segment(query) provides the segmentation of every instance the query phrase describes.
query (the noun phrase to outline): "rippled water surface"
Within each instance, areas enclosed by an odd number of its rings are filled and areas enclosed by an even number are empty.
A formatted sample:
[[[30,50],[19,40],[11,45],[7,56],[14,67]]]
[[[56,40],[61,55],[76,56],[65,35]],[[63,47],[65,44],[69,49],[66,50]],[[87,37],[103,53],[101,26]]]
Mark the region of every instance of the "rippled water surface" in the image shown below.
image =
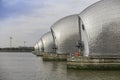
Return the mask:
[[[83,70],[85,71],[79,70],[67,70],[66,67],[66,62],[43,62],[41,57],[39,57],[39,58],[35,56],[31,53],[6,53],[0,52],[0,80],[120,80],[120,71],[87,71]]]

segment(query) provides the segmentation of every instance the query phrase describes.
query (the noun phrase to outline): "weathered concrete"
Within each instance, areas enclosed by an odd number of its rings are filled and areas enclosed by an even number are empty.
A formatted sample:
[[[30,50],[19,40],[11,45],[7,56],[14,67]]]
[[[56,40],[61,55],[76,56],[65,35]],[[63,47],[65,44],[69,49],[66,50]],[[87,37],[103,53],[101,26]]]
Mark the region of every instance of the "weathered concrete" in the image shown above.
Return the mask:
[[[67,61],[67,55],[66,54],[62,54],[50,53],[44,53],[43,56],[43,61]]]
[[[37,56],[40,57],[38,56],[43,56],[42,52],[41,54],[37,54],[36,56]]]
[[[120,57],[116,57],[115,59],[115,57],[111,58],[113,57],[106,57],[102,58],[101,56],[101,58],[97,57],[88,57],[90,58],[86,57],[79,57],[71,59],[72,58],[68,57],[67,68],[69,69],[73,69],[88,70],[108,70],[112,69],[113,70],[117,69],[118,70],[119,69],[120,71]]]
[[[39,54],[34,51],[32,51],[33,54],[37,56],[43,56],[43,53],[42,52],[40,53]]]

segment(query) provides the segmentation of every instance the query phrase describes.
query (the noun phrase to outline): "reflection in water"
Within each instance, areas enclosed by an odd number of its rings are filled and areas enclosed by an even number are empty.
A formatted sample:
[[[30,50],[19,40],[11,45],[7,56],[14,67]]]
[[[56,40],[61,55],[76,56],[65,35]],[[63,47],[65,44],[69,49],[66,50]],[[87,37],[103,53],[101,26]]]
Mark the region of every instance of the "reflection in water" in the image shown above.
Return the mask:
[[[119,80],[120,78],[120,71],[89,71],[73,70],[67,70],[66,67],[66,62],[44,62],[43,63],[42,58],[38,58],[31,53],[0,53],[0,80]]]
[[[90,71],[87,71],[83,70],[85,71],[80,70],[76,71],[77,70],[68,70],[67,73],[68,74],[67,79],[70,80],[120,80],[120,76],[118,75],[120,75],[120,71],[92,71],[88,70]]]

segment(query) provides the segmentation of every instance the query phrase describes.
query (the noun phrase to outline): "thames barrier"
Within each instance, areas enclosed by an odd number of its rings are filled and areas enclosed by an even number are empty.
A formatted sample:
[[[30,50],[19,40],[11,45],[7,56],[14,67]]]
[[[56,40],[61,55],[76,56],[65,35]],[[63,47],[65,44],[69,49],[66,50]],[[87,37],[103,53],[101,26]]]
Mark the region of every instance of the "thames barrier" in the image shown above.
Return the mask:
[[[66,17],[62,18],[54,23],[50,28],[50,32],[49,32],[42,36],[38,42],[36,44],[34,48],[35,49],[34,54],[37,55],[43,55],[43,60],[46,61],[67,61],[67,68],[69,69],[73,68],[72,69],[97,69],[120,69],[120,0],[102,0],[93,4],[82,11],[81,13],[77,14],[70,15]]]

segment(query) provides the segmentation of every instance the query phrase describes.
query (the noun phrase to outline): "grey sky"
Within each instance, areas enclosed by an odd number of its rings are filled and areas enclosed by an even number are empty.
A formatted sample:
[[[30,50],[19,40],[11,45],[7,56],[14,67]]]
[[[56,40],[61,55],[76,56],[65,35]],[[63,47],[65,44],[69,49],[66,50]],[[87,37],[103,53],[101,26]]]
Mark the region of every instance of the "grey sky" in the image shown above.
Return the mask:
[[[19,46],[23,46],[23,41],[24,41],[28,42],[25,44],[29,46],[34,46],[34,45],[39,39],[43,34],[50,30],[50,26],[55,22],[61,18],[72,14],[77,14],[79,13],[88,6],[100,0],[1,0],[0,3],[0,37],[1,35],[0,42],[0,47],[9,47],[9,37],[12,36],[13,38],[13,45],[14,47]]]

